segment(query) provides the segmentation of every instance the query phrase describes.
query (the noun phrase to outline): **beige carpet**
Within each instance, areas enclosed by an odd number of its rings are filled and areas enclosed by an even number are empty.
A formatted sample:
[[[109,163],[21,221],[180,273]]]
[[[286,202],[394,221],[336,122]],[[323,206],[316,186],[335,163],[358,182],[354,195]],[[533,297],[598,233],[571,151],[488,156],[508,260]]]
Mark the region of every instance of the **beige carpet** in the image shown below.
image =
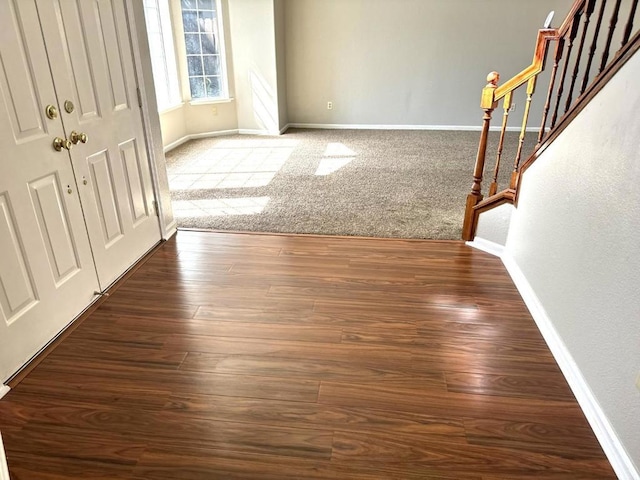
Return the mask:
[[[472,174],[479,137],[479,132],[422,131],[319,130],[292,129],[280,137],[249,136],[239,135],[190,141],[166,154],[174,211],[179,227],[221,230],[323,234],[405,238],[460,239],[465,200],[472,183]],[[502,186],[506,186],[517,145],[517,134],[509,132],[503,160]],[[486,178],[491,177],[498,134],[492,133],[489,152]],[[530,134],[528,152],[535,141],[534,134]]]

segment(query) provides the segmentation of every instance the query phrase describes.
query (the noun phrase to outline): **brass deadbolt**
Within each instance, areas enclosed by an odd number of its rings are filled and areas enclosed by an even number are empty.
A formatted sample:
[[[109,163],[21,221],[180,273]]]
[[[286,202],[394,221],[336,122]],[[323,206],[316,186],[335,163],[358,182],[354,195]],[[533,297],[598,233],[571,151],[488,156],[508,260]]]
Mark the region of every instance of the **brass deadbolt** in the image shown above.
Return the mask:
[[[58,110],[56,106],[52,105],[48,105],[45,109],[46,116],[50,119],[54,119],[58,117]]]

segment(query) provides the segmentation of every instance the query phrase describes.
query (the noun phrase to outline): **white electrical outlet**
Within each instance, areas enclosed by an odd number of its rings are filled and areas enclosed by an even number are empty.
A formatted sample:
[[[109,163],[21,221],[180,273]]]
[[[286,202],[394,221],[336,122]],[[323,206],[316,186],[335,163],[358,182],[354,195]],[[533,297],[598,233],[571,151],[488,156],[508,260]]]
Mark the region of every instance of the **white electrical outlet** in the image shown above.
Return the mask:
[[[332,110],[333,108],[333,103],[334,102],[331,101],[327,102],[327,108],[328,110]]]
[[[516,111],[516,104],[514,103],[512,103],[510,108],[509,111],[510,112],[512,113]]]
[[[218,110],[216,106],[212,107],[212,114],[215,116],[219,115],[218,114]]]

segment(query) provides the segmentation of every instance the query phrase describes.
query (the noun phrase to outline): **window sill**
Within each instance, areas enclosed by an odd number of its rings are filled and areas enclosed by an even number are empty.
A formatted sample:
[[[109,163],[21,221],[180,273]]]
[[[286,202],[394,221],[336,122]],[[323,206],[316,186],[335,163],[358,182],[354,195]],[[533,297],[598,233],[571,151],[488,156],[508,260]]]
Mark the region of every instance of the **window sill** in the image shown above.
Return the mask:
[[[236,99],[233,98],[222,98],[218,99],[213,99],[193,100],[189,101],[189,104],[193,106],[218,104],[231,103]]]
[[[181,103],[171,106],[170,106],[158,111],[159,115],[160,115],[171,112],[177,110],[181,108],[185,105],[184,102],[181,102]]]

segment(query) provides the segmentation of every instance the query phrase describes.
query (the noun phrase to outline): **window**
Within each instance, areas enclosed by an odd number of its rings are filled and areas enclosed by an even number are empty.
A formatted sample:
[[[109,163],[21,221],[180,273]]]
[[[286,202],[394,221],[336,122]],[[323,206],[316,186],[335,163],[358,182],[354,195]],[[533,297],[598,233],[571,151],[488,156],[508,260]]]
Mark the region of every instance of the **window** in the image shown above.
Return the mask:
[[[226,81],[224,55],[221,32],[222,32],[219,5],[216,0],[181,0],[183,25],[184,29],[188,76],[191,95],[192,99],[213,99],[228,98]]]
[[[179,85],[169,6],[169,0],[144,0],[145,18],[147,29],[157,102],[159,111],[165,110],[181,103],[182,99]]]

